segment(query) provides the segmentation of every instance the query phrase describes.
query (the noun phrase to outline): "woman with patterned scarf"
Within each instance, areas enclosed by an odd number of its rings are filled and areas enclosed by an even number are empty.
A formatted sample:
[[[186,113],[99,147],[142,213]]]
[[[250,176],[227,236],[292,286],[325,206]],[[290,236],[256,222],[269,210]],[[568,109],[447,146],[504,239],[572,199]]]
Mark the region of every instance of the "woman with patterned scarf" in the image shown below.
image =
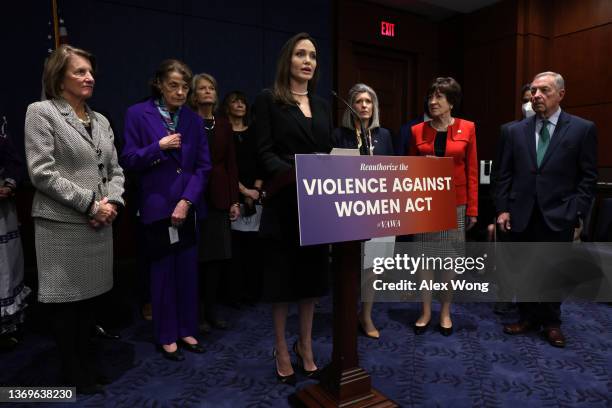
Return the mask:
[[[150,99],[132,106],[127,111],[124,130],[125,145],[121,158],[124,167],[139,174],[139,214],[145,229],[145,245],[151,259],[151,295],[155,336],[164,357],[175,362],[185,359],[177,346],[191,352],[200,353],[204,350],[195,337],[197,330],[197,290],[198,286],[197,265],[198,260],[197,231],[198,218],[205,216],[206,210],[203,198],[210,169],[210,161],[207,140],[202,120],[199,116],[184,106],[189,92],[192,73],[189,67],[181,61],[170,59],[162,62],[156,72],[151,84],[152,95]]]

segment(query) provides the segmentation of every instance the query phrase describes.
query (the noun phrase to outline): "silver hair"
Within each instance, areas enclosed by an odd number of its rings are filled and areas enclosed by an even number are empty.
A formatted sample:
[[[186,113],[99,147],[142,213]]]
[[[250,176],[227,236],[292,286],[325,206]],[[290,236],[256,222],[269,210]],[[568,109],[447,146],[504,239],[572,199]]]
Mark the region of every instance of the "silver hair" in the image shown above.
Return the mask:
[[[559,91],[560,90],[565,89],[565,86],[564,79],[561,74],[555,72],[549,71],[545,71],[547,72],[542,72],[536,75],[535,76],[533,80],[534,80],[541,77],[548,76],[552,76],[554,80],[555,85]]]
[[[352,108],[358,95],[365,92],[369,94],[372,100],[372,115],[368,129],[371,130],[380,127],[379,118],[379,105],[377,95],[373,89],[367,85],[362,83],[357,83],[349,90],[348,97],[348,101]],[[354,129],[354,121],[348,108],[344,112],[341,123],[344,128]]]

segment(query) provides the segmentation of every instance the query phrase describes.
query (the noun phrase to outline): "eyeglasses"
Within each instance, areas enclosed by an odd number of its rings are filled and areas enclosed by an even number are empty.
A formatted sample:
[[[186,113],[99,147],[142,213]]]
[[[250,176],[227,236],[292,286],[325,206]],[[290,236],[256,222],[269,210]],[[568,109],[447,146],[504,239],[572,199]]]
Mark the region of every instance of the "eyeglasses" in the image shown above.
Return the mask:
[[[190,87],[186,84],[181,84],[174,82],[167,83],[165,82],[164,81],[163,85],[166,89],[172,92],[176,92],[180,90],[181,90],[186,93],[189,91]]]

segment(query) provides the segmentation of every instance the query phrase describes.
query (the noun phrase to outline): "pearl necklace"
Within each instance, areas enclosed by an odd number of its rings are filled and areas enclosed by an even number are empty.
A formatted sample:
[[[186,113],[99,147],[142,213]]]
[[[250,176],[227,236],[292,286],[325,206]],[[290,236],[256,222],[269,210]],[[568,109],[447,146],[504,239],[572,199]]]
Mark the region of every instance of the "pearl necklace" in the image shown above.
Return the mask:
[[[86,111],[85,114],[85,119],[81,119],[77,114],[77,118],[85,127],[89,127],[91,123],[91,119],[89,114]]]
[[[304,96],[308,95],[308,90],[304,92],[298,92],[291,90],[290,89],[291,94],[299,96]]]

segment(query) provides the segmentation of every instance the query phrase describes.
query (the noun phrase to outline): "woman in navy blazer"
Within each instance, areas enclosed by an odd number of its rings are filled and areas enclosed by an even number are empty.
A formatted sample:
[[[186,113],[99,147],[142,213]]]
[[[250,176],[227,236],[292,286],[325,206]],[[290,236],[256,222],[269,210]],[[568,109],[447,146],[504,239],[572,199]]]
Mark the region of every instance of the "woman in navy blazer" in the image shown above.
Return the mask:
[[[374,90],[366,84],[358,83],[349,90],[349,103],[365,123],[373,155],[394,155],[394,152],[391,135],[388,129],[380,127],[378,100],[377,96]],[[345,109],[342,119],[342,127],[336,128],[332,134],[332,142],[334,147],[342,148],[357,149],[361,147],[360,132],[360,123],[354,119],[350,111]]]
[[[263,171],[267,196],[260,224],[260,233],[262,240],[262,257],[264,278],[263,289],[263,299],[272,303],[275,337],[276,372],[278,381],[295,386],[296,378],[291,362],[285,336],[285,329],[289,302],[295,301],[299,303],[300,326],[299,340],[294,343],[293,349],[304,372],[310,377],[317,375],[318,370],[313,357],[311,336],[315,299],[325,294],[328,286],[328,245],[299,247],[299,237],[294,158],[295,154],[322,152],[327,153],[331,150],[331,117],[328,103],[313,94],[318,74],[315,41],[307,33],[300,33],[288,40],[282,48],[278,63],[274,89],[260,94],[255,103],[255,122],[258,150],[258,158]]]
[[[197,114],[185,107],[192,73],[188,66],[177,60],[164,60],[159,67],[152,82],[152,97],[144,102],[131,106],[126,113],[124,136],[125,142],[121,163],[124,167],[140,174],[139,209],[141,221],[146,227],[154,222],[170,218],[173,226],[182,226],[193,206],[200,219],[206,212],[203,196],[211,168],[207,140],[202,121]],[[197,331],[197,244],[171,248],[167,253],[151,261],[151,293],[155,336],[164,357],[177,362],[184,359],[177,347],[177,342],[187,350],[200,353],[204,350],[194,337]],[[170,230],[158,233],[162,235],[170,234]]]
[[[376,92],[366,84],[357,83],[349,91],[348,102],[358,114],[360,120],[364,122],[371,148],[370,155],[394,155],[391,133],[385,128],[380,127],[378,98]],[[359,120],[355,119],[348,108],[343,112],[342,127],[335,129],[332,135],[332,142],[334,147],[342,148],[357,149],[361,148],[361,128]],[[368,300],[363,302],[359,316],[360,328],[365,335],[371,338],[378,339],[380,335],[372,320],[371,314],[373,305],[373,294],[371,290],[364,295]],[[379,247],[378,245],[369,245],[374,241],[366,241],[366,251]]]

